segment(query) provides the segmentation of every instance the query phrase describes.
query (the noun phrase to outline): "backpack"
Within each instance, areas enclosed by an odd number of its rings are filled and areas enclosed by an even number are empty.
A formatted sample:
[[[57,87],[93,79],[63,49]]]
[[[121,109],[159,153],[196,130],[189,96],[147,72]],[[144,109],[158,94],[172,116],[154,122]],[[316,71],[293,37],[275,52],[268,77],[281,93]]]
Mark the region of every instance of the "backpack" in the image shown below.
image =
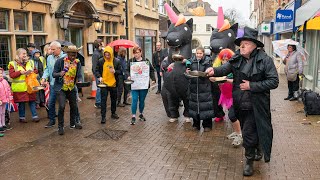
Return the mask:
[[[319,94],[310,90],[307,90],[303,92],[302,97],[302,101],[304,105],[304,111],[306,116],[309,115],[320,115],[320,98]]]

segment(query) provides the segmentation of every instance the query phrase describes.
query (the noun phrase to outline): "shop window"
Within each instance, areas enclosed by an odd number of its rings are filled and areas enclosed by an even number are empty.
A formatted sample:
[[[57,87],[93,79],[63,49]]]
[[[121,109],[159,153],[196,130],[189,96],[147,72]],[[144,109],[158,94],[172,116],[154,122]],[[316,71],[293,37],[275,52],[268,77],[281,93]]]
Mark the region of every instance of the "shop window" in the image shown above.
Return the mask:
[[[106,45],[110,43],[112,41],[112,37],[106,37]]]
[[[118,24],[117,22],[113,22],[112,25],[112,30],[113,34],[117,34],[117,30]]]
[[[0,36],[0,67],[1,67],[5,70],[7,70],[7,66],[9,61],[10,61],[10,46],[9,41],[10,43],[10,37],[8,36]]]
[[[42,32],[43,30],[43,15],[41,14],[37,14],[33,13],[32,16],[33,31],[38,31]]]
[[[27,36],[16,36],[16,49],[21,48],[25,48],[25,50],[29,41],[29,37]]]
[[[27,13],[21,12],[14,12],[14,27],[15,31],[27,31]]]
[[[211,24],[206,24],[206,32],[210,32],[211,30]]]
[[[118,40],[118,38],[119,37],[115,36],[113,37],[113,41]]]
[[[110,34],[111,32],[111,22],[107,22],[106,20],[105,25],[105,32],[106,34]]]
[[[8,11],[6,10],[0,10],[0,31],[8,31]]]
[[[34,36],[34,43],[36,47],[36,49],[41,50],[39,51],[43,52],[41,48],[41,45],[45,44],[45,36]]]

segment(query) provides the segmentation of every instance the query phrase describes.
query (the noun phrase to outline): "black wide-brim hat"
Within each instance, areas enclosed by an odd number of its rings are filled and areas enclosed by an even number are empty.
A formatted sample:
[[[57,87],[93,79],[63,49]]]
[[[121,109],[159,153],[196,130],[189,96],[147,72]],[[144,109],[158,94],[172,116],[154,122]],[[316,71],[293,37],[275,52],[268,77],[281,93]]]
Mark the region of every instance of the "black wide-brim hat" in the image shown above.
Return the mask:
[[[244,27],[244,33],[243,37],[238,38],[233,42],[238,46],[240,46],[241,41],[247,40],[250,41],[254,42],[257,46],[258,47],[264,47],[264,45],[261,41],[257,40],[258,35],[258,31],[254,29],[248,27]]]

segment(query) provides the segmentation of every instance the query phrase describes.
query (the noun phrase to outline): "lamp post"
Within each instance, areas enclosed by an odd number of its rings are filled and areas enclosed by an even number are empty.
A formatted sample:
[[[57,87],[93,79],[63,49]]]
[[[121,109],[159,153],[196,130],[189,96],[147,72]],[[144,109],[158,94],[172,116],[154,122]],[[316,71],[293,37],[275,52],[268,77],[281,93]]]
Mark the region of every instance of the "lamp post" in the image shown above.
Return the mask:
[[[93,22],[94,26],[94,27],[97,33],[100,33],[101,32],[102,22],[102,21],[97,18],[95,19],[94,20],[94,24]]]
[[[71,17],[65,14],[59,14],[61,15],[56,15],[56,19],[57,18],[59,22],[60,28],[64,30],[64,32],[65,40],[67,41],[69,40],[68,33],[67,31],[70,18]]]
[[[128,19],[128,0],[125,0],[125,15],[126,21],[125,25],[126,35],[127,40],[129,40],[129,34]],[[127,60],[129,60],[129,52],[127,49]]]

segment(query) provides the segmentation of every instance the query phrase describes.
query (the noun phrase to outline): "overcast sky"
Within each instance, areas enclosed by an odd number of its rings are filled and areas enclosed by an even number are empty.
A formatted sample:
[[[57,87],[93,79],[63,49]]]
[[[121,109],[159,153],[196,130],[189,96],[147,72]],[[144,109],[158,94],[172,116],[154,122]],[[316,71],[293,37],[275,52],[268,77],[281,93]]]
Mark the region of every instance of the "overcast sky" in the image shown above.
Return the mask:
[[[249,22],[250,10],[250,0],[203,0],[210,3],[213,10],[217,11],[218,7],[220,6],[224,7],[223,8],[224,13],[227,9],[230,9],[235,8],[242,16],[245,20]]]

